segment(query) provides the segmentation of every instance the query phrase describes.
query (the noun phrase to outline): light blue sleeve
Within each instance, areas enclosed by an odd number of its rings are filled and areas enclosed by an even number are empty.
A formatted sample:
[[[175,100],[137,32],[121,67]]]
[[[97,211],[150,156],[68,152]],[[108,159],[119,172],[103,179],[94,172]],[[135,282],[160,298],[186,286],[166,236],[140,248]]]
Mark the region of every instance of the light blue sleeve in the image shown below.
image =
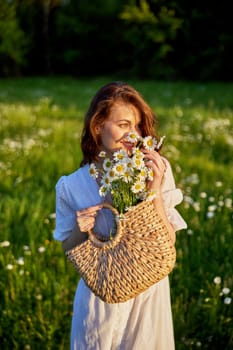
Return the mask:
[[[75,224],[76,220],[76,214],[75,210],[72,206],[72,197],[71,197],[67,187],[67,176],[62,176],[59,180],[56,185],[56,224],[54,232],[54,239],[62,241],[68,238]]]

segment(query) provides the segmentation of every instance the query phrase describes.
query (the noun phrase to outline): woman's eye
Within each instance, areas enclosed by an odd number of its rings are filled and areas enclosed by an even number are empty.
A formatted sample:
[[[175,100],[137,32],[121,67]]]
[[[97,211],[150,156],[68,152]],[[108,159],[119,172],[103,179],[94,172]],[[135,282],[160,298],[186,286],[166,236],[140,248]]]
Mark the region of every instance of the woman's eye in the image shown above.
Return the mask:
[[[127,128],[128,127],[128,123],[123,123],[119,124],[120,128]]]

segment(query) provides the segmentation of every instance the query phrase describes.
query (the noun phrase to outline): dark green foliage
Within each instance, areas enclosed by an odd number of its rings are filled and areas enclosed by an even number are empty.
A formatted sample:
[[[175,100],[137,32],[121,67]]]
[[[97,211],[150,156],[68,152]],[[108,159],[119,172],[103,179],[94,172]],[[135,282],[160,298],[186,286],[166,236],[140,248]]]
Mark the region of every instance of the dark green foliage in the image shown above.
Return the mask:
[[[0,74],[6,75],[10,75],[12,74],[16,75],[20,74],[20,67],[24,66],[25,62],[25,55],[27,51],[27,43],[26,36],[22,29],[20,28],[19,21],[16,14],[16,9],[14,3],[5,0],[1,0],[0,3]]]
[[[233,72],[231,65],[231,53],[233,41],[231,17],[227,1],[215,2],[209,0],[200,2],[153,0],[107,0],[80,1],[70,0],[20,0],[11,1],[1,0],[0,7],[1,12],[0,27],[1,31],[0,38],[0,75],[14,75],[20,72],[27,75],[38,74],[68,74],[78,76],[91,76],[95,75],[121,73],[128,77],[132,76],[151,79],[181,79],[206,80],[218,80],[231,81]]]

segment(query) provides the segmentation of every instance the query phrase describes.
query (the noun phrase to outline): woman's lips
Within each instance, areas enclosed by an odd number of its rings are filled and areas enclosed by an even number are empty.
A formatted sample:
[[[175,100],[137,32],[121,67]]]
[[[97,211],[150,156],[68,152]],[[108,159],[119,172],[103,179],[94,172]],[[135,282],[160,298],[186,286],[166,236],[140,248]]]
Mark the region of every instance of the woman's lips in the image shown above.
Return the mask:
[[[132,149],[134,146],[134,144],[130,142],[126,141],[123,141],[121,142],[126,149]]]

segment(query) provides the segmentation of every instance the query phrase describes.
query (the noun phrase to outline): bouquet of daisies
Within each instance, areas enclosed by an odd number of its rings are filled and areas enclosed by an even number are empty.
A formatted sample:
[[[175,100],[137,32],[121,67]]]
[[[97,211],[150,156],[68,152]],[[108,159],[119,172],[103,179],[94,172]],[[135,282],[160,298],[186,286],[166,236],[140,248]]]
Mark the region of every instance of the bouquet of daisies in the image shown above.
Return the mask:
[[[101,186],[99,190],[100,196],[104,197],[110,192],[112,197],[113,205],[118,211],[121,214],[125,213],[130,207],[134,206],[141,201],[145,200],[152,201],[156,196],[155,191],[148,189],[147,182],[153,180],[153,170],[146,166],[143,152],[140,150],[143,148],[150,150],[159,150],[163,142],[164,136],[160,139],[159,143],[153,136],[148,136],[143,138],[134,132],[130,132],[126,137],[126,141],[132,145],[130,152],[123,150],[119,150],[113,153],[113,159],[107,158],[105,152],[100,152],[99,157],[105,158],[103,162],[103,170],[98,170],[94,163],[90,164],[89,171],[90,175],[94,178],[100,177]]]

